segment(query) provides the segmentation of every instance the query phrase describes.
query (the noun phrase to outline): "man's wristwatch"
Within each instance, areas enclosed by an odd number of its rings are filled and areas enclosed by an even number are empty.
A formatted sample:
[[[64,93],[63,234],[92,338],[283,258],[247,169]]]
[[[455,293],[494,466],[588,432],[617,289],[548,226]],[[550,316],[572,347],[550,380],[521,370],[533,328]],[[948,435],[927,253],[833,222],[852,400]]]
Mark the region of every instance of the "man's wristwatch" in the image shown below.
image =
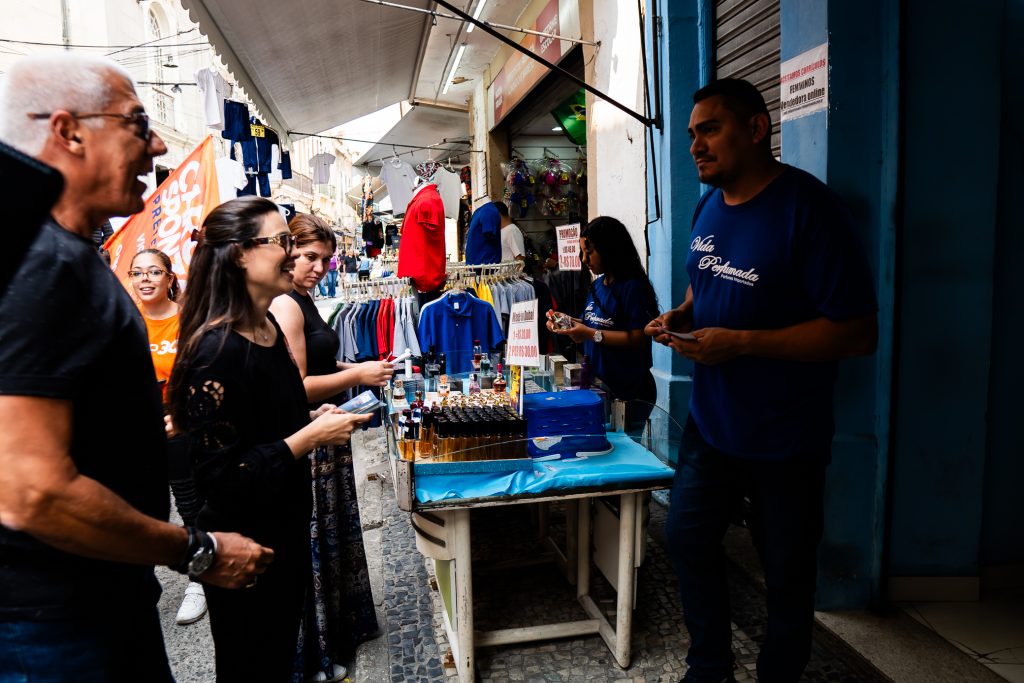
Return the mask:
[[[593,340],[596,343],[601,343],[603,340],[603,333],[601,329],[596,329],[594,333]]]
[[[216,540],[212,535],[194,527],[186,527],[188,534],[188,545],[184,559],[174,569],[180,573],[185,574],[192,580],[197,580],[199,576],[210,568],[214,562],[217,548]]]

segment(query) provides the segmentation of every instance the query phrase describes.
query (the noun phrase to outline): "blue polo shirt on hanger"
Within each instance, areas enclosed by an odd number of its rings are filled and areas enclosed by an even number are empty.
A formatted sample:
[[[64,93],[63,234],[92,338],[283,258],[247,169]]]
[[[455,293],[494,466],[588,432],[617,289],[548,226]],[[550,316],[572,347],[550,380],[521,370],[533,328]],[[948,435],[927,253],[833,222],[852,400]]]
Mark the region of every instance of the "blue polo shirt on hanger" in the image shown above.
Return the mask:
[[[449,292],[436,301],[429,304],[421,310],[418,331],[419,343],[422,350],[434,346],[437,351],[446,354],[448,372],[454,374],[471,372],[473,342],[478,339],[484,351],[489,353],[504,341],[505,337],[492,305],[465,292],[453,293]]]

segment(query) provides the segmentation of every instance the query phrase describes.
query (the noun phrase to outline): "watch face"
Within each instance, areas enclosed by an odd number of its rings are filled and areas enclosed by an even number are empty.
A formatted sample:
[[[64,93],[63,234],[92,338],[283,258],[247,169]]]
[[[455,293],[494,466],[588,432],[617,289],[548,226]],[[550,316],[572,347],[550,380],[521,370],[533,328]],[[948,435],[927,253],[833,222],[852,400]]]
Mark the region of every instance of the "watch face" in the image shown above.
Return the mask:
[[[199,551],[189,563],[189,574],[195,576],[201,574],[211,567],[214,559],[214,556],[212,552]]]
[[[601,343],[603,339],[603,332],[600,330],[596,330],[595,333],[594,337],[594,341],[598,343]]]

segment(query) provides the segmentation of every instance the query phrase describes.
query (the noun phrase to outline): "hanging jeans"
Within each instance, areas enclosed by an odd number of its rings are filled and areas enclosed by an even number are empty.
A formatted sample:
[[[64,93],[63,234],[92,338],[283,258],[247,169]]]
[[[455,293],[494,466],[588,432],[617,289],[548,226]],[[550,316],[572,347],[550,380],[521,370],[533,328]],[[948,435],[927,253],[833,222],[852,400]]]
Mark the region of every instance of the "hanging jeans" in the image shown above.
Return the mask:
[[[734,512],[744,496],[750,497],[752,506],[751,533],[764,570],[767,590],[767,629],[757,664],[758,680],[767,683],[797,683],[810,657],[816,575],[816,552],[822,535],[824,483],[829,453],[810,453],[779,461],[757,461],[732,457],[714,449],[704,440],[692,419],[687,420],[666,523],[667,548],[677,573],[684,618],[692,642],[686,659],[689,669],[684,680],[698,682],[731,680],[734,662],[726,558],[722,540]]]

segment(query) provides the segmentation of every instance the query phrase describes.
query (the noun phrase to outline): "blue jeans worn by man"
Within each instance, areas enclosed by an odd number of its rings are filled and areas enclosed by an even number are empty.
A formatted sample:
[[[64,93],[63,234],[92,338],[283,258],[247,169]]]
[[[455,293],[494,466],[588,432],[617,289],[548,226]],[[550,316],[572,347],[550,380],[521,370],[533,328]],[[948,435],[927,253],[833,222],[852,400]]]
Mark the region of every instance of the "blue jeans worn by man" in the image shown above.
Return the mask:
[[[727,558],[721,541],[744,496],[751,500],[751,533],[764,570],[769,608],[766,635],[758,661],[759,681],[798,680],[809,658],[814,604],[817,548],[823,529],[823,492],[828,454],[816,453],[794,456],[782,462],[762,462],[731,457],[706,444],[692,420],[687,421],[671,495],[672,503],[666,525],[669,554],[678,576],[685,623],[692,639],[687,658],[689,681],[728,681],[735,662],[731,646],[732,641]]]

